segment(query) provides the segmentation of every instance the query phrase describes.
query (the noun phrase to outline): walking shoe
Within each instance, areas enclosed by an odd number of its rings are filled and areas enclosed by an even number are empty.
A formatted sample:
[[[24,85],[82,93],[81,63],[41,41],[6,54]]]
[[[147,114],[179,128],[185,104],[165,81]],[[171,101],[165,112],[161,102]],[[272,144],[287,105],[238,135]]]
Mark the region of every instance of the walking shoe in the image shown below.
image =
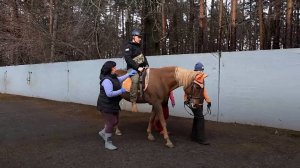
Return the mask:
[[[206,141],[197,141],[199,144],[204,145],[210,145],[210,143]]]
[[[98,133],[101,138],[105,141],[105,133],[104,128],[101,132],[100,130],[99,133]]]
[[[107,149],[112,150],[116,150],[117,148],[117,147],[113,145],[111,138],[111,133],[106,133],[105,136],[106,136],[105,147]]]
[[[192,137],[192,141],[196,142],[202,145],[210,145],[210,143],[209,142],[205,140],[201,140],[193,138]]]

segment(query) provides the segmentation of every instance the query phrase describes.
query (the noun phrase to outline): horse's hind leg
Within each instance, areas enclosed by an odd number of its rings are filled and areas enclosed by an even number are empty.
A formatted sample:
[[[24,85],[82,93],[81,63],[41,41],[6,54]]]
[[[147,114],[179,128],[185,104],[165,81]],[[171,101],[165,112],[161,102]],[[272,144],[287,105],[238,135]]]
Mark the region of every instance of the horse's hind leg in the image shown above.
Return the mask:
[[[152,107],[152,112],[150,116],[147,130],[148,136],[148,140],[152,141],[156,140],[155,139],[152,133],[152,122],[155,118],[155,114],[154,107]]]

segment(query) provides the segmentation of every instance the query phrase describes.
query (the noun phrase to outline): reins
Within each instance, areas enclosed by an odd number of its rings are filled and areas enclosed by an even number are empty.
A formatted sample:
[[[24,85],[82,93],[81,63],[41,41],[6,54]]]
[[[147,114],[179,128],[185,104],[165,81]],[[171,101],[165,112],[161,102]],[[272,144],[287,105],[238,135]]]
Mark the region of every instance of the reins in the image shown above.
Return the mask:
[[[193,99],[201,99],[201,97],[193,97],[192,94],[194,91],[194,83],[195,85],[194,81],[191,85],[191,91],[189,95],[188,96],[188,101],[187,105],[185,102],[184,104],[184,108],[186,112],[192,116],[196,117],[195,116],[195,115],[191,113],[187,110],[185,106],[189,107],[189,109],[193,111],[193,109],[197,109],[197,107],[193,107],[195,106],[190,102],[192,98]],[[211,111],[210,107],[207,107],[207,112],[204,114],[202,115],[206,116],[207,114],[211,115]],[[203,104],[196,104],[201,108],[203,109]],[[203,110],[202,111],[203,114]]]
[[[186,106],[189,107],[190,110],[195,109],[197,109],[192,107],[191,108],[190,104],[184,104],[184,108],[186,112],[190,115],[194,117],[197,117],[195,115],[190,112],[186,109]],[[211,108],[209,107],[207,107],[207,112],[204,114],[202,115],[205,116],[208,114],[211,115]],[[203,104],[199,105],[202,106],[203,109]]]

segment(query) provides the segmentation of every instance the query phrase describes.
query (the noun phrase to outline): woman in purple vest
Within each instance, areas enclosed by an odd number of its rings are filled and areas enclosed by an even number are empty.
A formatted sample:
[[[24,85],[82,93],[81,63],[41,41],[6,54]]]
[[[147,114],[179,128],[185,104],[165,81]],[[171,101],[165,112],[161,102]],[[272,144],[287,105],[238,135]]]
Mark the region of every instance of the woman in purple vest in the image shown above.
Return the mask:
[[[110,149],[108,150],[113,150],[117,149],[117,147],[113,145],[112,140],[111,138],[114,126],[118,125],[120,107],[119,103],[123,97],[119,96],[127,91],[125,89],[121,87],[121,84],[125,79],[134,75],[138,72],[134,70],[133,70],[128,73],[124,75],[119,77],[115,74],[116,70],[116,63],[113,61],[108,61],[106,62],[105,62],[101,69],[100,80],[100,92],[97,103],[97,109],[102,113],[104,118],[105,126],[99,133],[99,134],[103,139],[105,142],[105,148]]]

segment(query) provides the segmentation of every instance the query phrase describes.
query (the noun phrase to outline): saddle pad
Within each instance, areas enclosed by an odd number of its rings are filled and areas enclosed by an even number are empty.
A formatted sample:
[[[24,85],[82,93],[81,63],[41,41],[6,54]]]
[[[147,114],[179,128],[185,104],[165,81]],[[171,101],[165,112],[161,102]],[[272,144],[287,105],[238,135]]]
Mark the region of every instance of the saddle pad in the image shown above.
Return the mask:
[[[131,78],[127,78],[127,79],[123,81],[122,86],[127,92],[130,92],[131,85],[132,81]]]
[[[130,90],[132,82],[131,78],[127,78],[127,79],[123,81],[122,86],[127,92],[130,92]],[[146,71],[145,84],[144,91],[146,90],[148,85],[150,73],[150,69],[149,67]]]

